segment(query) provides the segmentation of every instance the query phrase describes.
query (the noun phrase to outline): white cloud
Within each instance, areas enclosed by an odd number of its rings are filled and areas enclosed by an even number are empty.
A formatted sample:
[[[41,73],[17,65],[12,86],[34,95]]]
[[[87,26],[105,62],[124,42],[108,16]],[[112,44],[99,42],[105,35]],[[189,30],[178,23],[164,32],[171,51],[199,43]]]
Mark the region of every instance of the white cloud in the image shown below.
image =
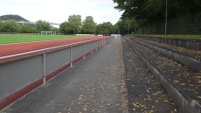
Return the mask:
[[[69,15],[76,14],[78,14],[82,16],[82,20],[84,20],[86,16],[93,16],[95,21],[95,22],[100,23],[109,21],[113,23],[114,24],[117,22],[120,17],[122,13],[117,10],[113,9],[115,5],[112,0],[0,0],[0,6],[1,12],[0,10],[0,15],[11,14],[18,14],[31,21],[36,21],[40,19],[43,20],[57,23],[61,23],[67,20]]]

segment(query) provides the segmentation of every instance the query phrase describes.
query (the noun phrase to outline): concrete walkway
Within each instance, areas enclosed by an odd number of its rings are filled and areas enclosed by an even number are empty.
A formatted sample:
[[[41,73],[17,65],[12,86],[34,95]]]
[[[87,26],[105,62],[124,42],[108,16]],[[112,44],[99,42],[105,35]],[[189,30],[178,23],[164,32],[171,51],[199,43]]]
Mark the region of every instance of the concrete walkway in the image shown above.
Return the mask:
[[[40,87],[4,110],[3,113],[94,113],[122,113],[121,107],[122,99],[122,95],[120,91],[121,81],[120,55],[121,39],[119,38],[115,38],[111,43],[105,46],[77,64],[72,68],[70,68],[60,74],[55,78],[44,85]]]

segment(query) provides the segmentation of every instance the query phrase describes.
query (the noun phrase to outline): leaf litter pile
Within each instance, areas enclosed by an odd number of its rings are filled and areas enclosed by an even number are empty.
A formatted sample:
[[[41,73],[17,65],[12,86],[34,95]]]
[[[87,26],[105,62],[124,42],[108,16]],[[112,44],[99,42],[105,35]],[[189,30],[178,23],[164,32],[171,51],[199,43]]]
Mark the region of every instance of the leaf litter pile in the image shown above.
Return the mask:
[[[122,40],[123,51],[125,67],[125,73],[126,77],[125,79],[127,87],[128,101],[128,111],[131,113],[161,113],[163,112],[174,113],[178,112],[177,108],[175,104],[172,100],[166,93],[162,87],[160,85],[155,79],[153,75],[143,66],[143,64],[133,50],[130,48],[128,43],[124,40]]]

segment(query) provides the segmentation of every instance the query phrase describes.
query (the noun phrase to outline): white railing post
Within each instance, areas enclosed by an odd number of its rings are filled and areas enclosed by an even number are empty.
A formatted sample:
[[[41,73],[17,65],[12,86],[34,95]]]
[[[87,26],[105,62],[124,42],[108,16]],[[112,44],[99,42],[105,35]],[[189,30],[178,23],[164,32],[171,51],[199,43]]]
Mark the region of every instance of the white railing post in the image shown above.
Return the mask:
[[[43,54],[43,86],[46,82],[46,67],[47,69],[46,62],[46,54],[44,49]]]
[[[73,47],[71,45],[70,50],[70,55],[71,67],[73,66]]]
[[[85,59],[85,44],[83,44],[83,59]]]
[[[93,54],[93,40],[91,43],[91,54]]]

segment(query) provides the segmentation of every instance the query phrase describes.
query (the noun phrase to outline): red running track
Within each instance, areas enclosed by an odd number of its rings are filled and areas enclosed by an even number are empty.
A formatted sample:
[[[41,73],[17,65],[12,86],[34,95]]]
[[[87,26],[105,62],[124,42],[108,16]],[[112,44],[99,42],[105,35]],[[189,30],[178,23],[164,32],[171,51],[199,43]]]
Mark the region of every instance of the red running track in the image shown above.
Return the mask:
[[[58,40],[48,41],[34,42],[24,43],[12,44],[4,45],[0,45],[0,57],[10,55],[26,52],[31,51],[47,48],[57,46],[69,44],[77,42],[89,40],[93,39],[106,38],[103,36],[92,36],[94,37],[78,38],[72,39]]]

